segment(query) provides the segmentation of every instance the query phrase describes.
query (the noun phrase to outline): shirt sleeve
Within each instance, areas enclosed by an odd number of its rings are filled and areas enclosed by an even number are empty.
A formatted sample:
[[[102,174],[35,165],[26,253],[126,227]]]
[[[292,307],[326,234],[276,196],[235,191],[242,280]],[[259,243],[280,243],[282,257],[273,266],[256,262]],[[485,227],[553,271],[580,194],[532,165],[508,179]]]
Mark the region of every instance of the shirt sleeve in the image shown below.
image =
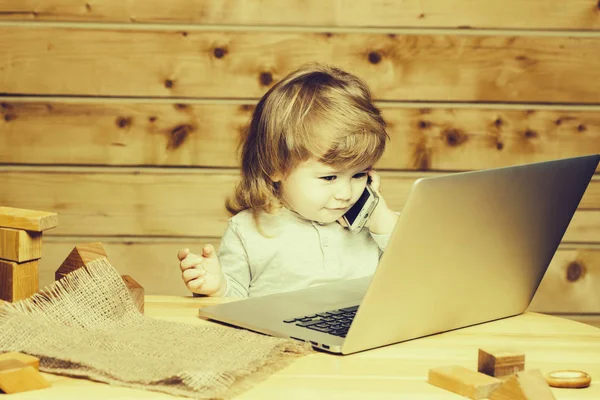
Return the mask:
[[[230,221],[226,230],[222,238],[218,253],[219,261],[223,272],[226,278],[227,288],[224,296],[229,297],[233,297],[244,298],[248,297],[249,288],[251,276],[250,271],[250,267],[246,250],[241,236],[237,228],[234,223]]]
[[[376,234],[372,232],[369,229],[369,232],[371,236],[378,246],[380,250],[380,256],[387,246],[391,236],[391,232],[386,234]],[[399,216],[401,214],[398,212],[395,213]]]
[[[379,248],[381,252],[383,252],[387,246],[388,243],[391,236],[391,233],[385,234],[376,234],[372,232],[368,231],[373,239]]]

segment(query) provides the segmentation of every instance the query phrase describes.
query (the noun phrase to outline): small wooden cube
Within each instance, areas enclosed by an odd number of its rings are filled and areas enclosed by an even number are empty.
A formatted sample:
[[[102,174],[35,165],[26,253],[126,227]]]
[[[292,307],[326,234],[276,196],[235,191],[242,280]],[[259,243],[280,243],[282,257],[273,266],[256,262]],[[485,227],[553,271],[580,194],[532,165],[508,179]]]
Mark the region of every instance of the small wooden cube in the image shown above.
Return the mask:
[[[479,349],[478,362],[478,371],[487,375],[498,378],[505,377],[524,370],[525,360],[525,355],[522,353],[506,350],[489,350]]]
[[[8,207],[0,206],[0,227],[13,228],[39,232],[56,227],[58,223],[58,217],[56,213],[32,210]]]
[[[489,400],[556,400],[545,379],[539,370],[529,370],[514,374],[501,386],[490,395]]]
[[[0,259],[11,261],[22,262],[33,260],[41,258],[42,244],[42,232],[33,232],[19,229],[7,228],[0,228]]]
[[[0,389],[5,393],[10,394],[50,387],[50,385],[46,379],[33,367],[15,359],[10,359],[6,360],[0,361]]]
[[[130,276],[126,275],[122,275],[122,278],[130,293],[132,297],[133,301],[140,313],[144,314],[144,288],[136,281]]]
[[[488,398],[490,394],[502,384],[501,380],[489,376],[460,366],[446,366],[429,370],[428,383],[472,399],[481,399]]]
[[[31,261],[23,263],[16,263],[16,262],[0,260],[0,299],[10,302],[13,302],[27,298],[38,291],[39,280],[38,273],[38,260]]]
[[[39,358],[27,354],[16,352],[7,352],[0,354],[0,361],[4,361],[6,360],[13,359],[22,362],[27,365],[31,366],[37,370],[39,370]]]
[[[93,242],[91,243],[82,244],[75,246],[75,247],[57,270],[55,273],[55,280],[58,280],[70,273],[82,267],[93,260],[103,257],[107,257],[106,252],[100,242]]]

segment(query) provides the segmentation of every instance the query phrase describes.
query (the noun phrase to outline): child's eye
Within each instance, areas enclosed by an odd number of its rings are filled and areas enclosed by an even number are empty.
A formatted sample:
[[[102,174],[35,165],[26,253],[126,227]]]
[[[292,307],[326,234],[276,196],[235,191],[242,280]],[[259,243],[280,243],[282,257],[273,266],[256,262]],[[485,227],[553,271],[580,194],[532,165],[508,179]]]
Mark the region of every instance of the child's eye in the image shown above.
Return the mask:
[[[336,176],[334,175],[330,176],[324,176],[319,178],[326,181],[332,181],[336,179]]]
[[[367,174],[366,172],[363,172],[356,174],[352,177],[358,179],[365,177]]]

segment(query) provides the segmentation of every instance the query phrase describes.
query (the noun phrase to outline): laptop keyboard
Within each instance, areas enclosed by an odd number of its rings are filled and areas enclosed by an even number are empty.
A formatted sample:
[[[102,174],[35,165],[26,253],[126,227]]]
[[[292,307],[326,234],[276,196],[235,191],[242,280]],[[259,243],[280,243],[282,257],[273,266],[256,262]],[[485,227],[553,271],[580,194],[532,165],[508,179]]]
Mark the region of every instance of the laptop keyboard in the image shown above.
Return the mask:
[[[294,318],[284,320],[285,323],[293,323],[297,326],[342,337],[346,337],[349,328],[359,306],[355,306],[345,308]]]

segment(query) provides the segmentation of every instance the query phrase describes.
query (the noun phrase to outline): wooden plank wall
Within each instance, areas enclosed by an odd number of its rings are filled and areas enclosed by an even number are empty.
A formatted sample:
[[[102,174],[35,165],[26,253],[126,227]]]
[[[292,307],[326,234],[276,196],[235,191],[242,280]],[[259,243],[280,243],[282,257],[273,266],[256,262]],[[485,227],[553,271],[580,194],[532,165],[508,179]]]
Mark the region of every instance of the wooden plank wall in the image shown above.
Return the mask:
[[[317,61],[337,65],[367,80],[389,126],[392,141],[378,167],[383,177],[383,189],[390,204],[400,211],[411,183],[421,176],[526,163],[600,152],[600,3],[596,0],[512,0],[498,1],[390,0],[325,0],[287,1],[203,0],[139,1],[103,0],[5,0],[0,3],[0,199],[2,205],[59,212],[59,227],[45,234],[40,284],[45,285],[75,244],[102,240],[115,267],[139,281],[149,294],[187,294],[177,271],[176,249],[187,246],[197,250],[202,242],[218,243],[228,217],[222,204],[237,178],[235,148],[257,100],[271,85],[304,62]],[[561,314],[594,323],[600,314],[600,174],[592,182],[532,304],[534,310]]]

